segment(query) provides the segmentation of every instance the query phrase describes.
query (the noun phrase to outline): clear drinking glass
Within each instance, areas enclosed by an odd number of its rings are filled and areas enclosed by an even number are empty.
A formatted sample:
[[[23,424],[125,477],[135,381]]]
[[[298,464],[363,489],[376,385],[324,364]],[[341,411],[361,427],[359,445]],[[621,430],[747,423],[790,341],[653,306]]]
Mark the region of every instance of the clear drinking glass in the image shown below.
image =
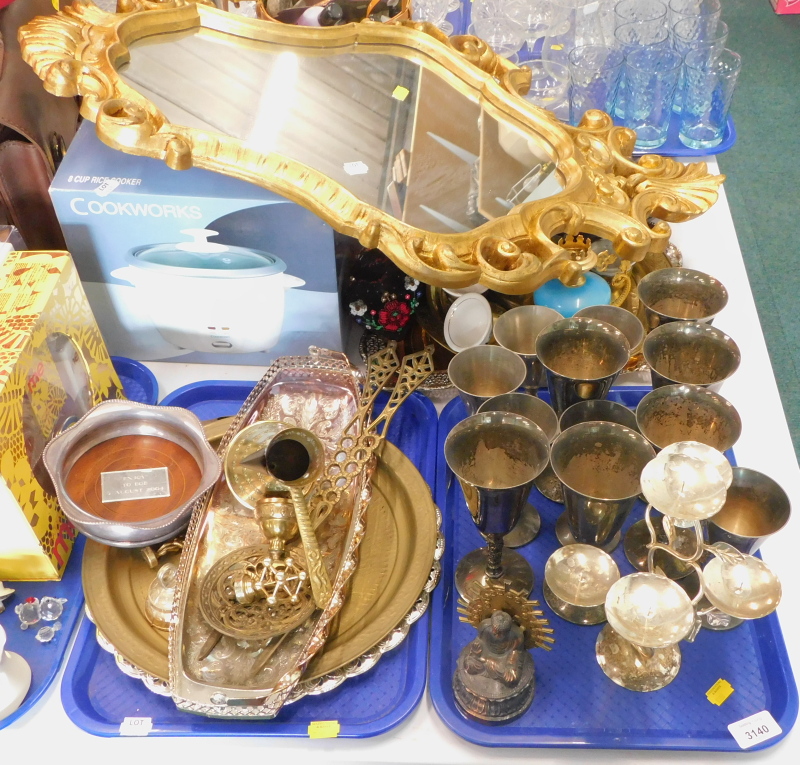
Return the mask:
[[[513,20],[522,24],[527,28],[526,41],[528,49],[532,52],[536,41],[545,36],[548,32],[552,23],[553,15],[553,8],[548,0],[511,0],[503,5],[504,12]]]
[[[524,44],[527,31],[523,25],[504,15],[499,16],[474,18],[471,26],[476,36],[483,40],[499,55],[513,60],[516,54]]]
[[[657,27],[667,25],[667,6],[659,0],[621,0],[614,6],[614,13],[616,20],[616,26],[631,22],[640,22],[649,23]]]
[[[450,0],[415,0],[413,7],[413,18],[417,21],[427,21],[433,24],[446,34],[449,35],[453,33],[453,25],[445,19],[449,11],[449,4]]]
[[[688,17],[677,22],[672,30],[673,48],[685,58],[693,50],[701,49],[710,50],[720,50],[725,48],[728,36],[728,24],[708,16]],[[676,113],[681,113],[685,75],[684,70],[682,67],[673,108]]]
[[[570,104],[569,100],[570,86],[570,71],[566,66],[554,61],[535,60],[526,62],[526,66],[531,69],[532,75],[530,90],[525,96],[526,100],[535,105],[549,111],[562,121],[568,121],[570,117]]]
[[[599,0],[600,4],[599,12],[600,18],[599,20],[604,40],[603,44],[609,45],[613,45],[614,39],[614,33],[616,26],[616,16],[614,12],[614,8],[619,0]]]
[[[620,50],[607,46],[594,45],[575,48],[570,55],[570,74],[572,82],[570,97],[570,123],[576,126],[587,109],[599,109],[609,113],[613,107],[624,62],[624,55]]]
[[[669,48],[647,47],[632,51],[626,58],[625,70],[627,95],[624,125],[637,132],[636,148],[649,150],[659,147],[666,141],[674,97],[683,57]]]
[[[741,57],[730,49],[715,50],[699,49],[690,52],[685,61],[685,79],[679,138],[684,145],[693,149],[707,149],[718,145],[722,141],[733,95],[741,67]]]
[[[483,18],[489,18],[503,16],[505,13],[505,8],[508,3],[503,0],[472,0],[470,11],[470,18],[473,23],[476,19]]]
[[[721,13],[721,0],[670,0],[669,4],[670,26],[673,27],[680,20],[687,17],[697,17],[701,16],[714,17],[719,20]]]
[[[669,30],[665,27],[654,27],[646,23],[634,22],[628,22],[617,27],[615,31],[615,47],[618,47],[626,58],[631,52],[644,47],[661,47],[666,48],[670,46]],[[624,119],[627,99],[626,71],[623,67],[614,108],[614,115],[619,119]]]
[[[545,38],[542,49],[542,59],[553,60],[567,66],[570,52],[577,47],[604,44],[605,42],[600,11],[601,6],[599,0],[551,0],[550,4],[553,10],[552,25]]]

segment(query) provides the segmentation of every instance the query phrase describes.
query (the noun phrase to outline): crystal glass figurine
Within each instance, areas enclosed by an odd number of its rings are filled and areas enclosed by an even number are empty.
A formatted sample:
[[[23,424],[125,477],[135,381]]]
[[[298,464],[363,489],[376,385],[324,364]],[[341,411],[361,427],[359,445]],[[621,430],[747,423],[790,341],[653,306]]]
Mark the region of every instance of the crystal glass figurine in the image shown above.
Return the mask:
[[[61,628],[62,624],[58,621],[55,621],[52,626],[43,626],[37,631],[36,640],[42,643],[47,643],[53,640],[56,634]]]
[[[65,598],[57,598],[46,596],[41,599],[39,606],[41,619],[49,622],[58,620],[62,614],[64,609],[64,605],[68,600]]]
[[[33,625],[39,622],[41,618],[40,605],[39,599],[34,597],[29,597],[22,603],[16,606],[15,611],[20,621],[20,628],[24,630]]]

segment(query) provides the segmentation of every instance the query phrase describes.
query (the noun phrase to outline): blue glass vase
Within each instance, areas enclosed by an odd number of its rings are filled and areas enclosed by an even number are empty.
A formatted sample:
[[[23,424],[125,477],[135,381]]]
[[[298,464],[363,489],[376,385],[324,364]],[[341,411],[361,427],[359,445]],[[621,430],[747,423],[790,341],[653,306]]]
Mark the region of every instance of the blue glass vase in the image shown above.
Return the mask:
[[[607,305],[611,303],[611,288],[604,278],[593,272],[586,272],[584,284],[572,287],[564,285],[557,279],[547,282],[533,293],[534,304],[548,307],[557,311],[566,318],[570,318],[578,311],[588,306],[599,305]]]

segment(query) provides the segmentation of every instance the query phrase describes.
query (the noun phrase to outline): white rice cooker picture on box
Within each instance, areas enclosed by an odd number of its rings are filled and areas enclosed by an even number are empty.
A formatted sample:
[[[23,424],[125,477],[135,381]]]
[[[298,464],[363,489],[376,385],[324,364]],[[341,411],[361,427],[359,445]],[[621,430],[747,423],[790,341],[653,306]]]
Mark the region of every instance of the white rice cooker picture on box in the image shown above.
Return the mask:
[[[111,272],[111,276],[130,283],[139,290],[157,330],[166,341],[184,350],[215,353],[247,353],[268,351],[278,343],[284,319],[285,290],[305,285],[305,280],[285,274],[286,263],[275,255],[253,249],[224,245],[207,241],[218,232],[206,229],[184,229],[181,233],[194,239],[187,242],[143,246],[133,249],[126,257],[127,265]]]

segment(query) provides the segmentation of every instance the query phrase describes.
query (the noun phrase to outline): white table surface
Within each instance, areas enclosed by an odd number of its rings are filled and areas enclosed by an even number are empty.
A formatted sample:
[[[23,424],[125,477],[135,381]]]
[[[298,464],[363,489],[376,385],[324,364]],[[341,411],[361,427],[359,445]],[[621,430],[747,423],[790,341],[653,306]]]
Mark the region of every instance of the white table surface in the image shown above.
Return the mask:
[[[267,758],[282,765],[312,763],[408,763],[456,764],[536,760],[538,764],[580,761],[627,763],[728,762],[732,754],[652,751],[587,751],[564,749],[487,749],[465,742],[449,730],[438,718],[427,695],[406,721],[381,737],[357,740],[302,740],[271,738],[172,738],[102,739],[81,731],[68,718],[61,707],[58,680],[33,710],[0,733],[0,763],[43,757],[49,759],[67,756],[71,762],[141,765],[151,758],[163,765],[170,763],[237,763],[248,757]],[[724,385],[722,393],[735,404],[743,420],[743,434],[735,448],[738,464],[765,472],[781,484],[797,509],[787,527],[763,546],[764,557],[784,582],[784,597],[778,613],[793,667],[800,667],[800,589],[793,562],[795,537],[800,531],[800,474],[724,191],[711,211],[692,222],[673,226],[673,242],[683,251],[685,265],[707,271],[721,280],[730,292],[730,303],[714,324],[729,333],[742,349],[742,368]],[[154,363],[149,365],[159,380],[160,398],[181,385],[204,379],[258,380],[265,368]],[[781,763],[800,759],[800,733],[797,728],[775,747],[745,755],[749,762]],[[718,172],[715,160],[709,161],[711,172]]]

